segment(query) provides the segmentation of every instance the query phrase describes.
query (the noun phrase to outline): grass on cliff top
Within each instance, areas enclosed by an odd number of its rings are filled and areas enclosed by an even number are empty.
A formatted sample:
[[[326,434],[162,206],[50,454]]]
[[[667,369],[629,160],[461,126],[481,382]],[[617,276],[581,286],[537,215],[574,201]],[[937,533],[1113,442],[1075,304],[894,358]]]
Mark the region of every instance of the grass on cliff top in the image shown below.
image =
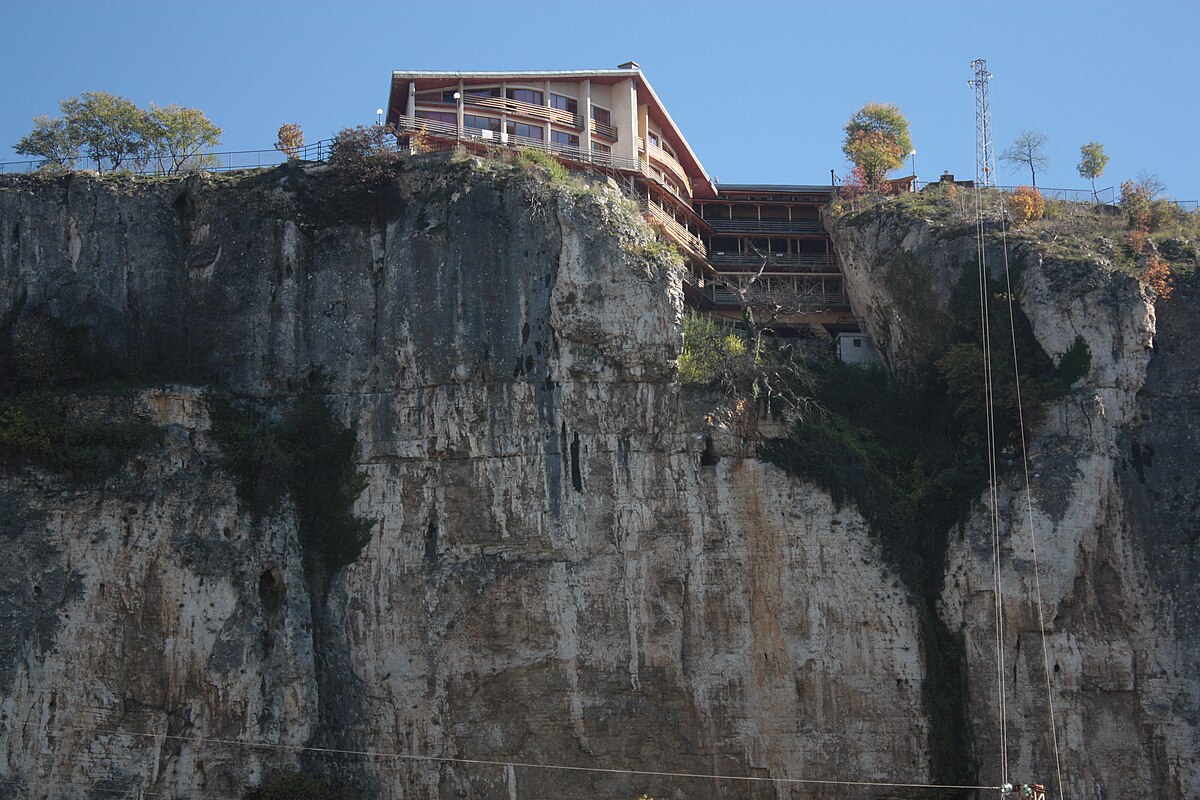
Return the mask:
[[[1114,269],[1133,274],[1139,273],[1138,258],[1129,241],[1131,227],[1125,211],[1121,207],[1045,198],[1045,218],[1014,226],[1011,213],[1006,235],[1009,245],[1025,244],[1037,249],[1048,259],[1110,265]],[[969,188],[933,184],[921,191],[885,197],[876,195],[861,197],[852,206],[844,203],[834,208],[835,214],[858,222],[887,212],[924,220],[944,237],[973,236],[976,222],[975,191]],[[1186,212],[1164,204],[1148,239],[1171,261],[1173,269],[1184,272],[1194,269],[1200,256],[1200,212]],[[992,188],[982,192],[989,241],[997,246],[1001,243],[1000,210],[1011,202],[1012,195]]]

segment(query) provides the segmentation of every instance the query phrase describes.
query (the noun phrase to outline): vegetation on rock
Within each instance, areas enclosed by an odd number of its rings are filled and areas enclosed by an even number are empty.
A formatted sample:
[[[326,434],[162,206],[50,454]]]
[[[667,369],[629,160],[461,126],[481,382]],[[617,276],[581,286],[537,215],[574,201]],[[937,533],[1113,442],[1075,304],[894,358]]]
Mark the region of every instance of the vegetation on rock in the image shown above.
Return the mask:
[[[366,487],[366,476],[357,469],[357,438],[354,428],[342,425],[333,415],[327,401],[330,380],[318,371],[309,376],[304,390],[282,410],[266,408],[254,401],[211,396],[212,434],[224,452],[223,465],[235,480],[239,498],[257,519],[276,509],[285,498],[293,504],[305,566],[310,576],[327,575],[355,561],[368,541],[375,521],[358,519],[353,512],[353,503]]]

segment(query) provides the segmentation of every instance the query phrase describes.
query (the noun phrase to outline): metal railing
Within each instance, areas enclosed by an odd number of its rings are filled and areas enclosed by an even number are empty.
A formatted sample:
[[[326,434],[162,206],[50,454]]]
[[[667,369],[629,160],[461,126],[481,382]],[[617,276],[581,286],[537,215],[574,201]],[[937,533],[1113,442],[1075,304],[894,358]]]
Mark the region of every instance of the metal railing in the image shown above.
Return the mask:
[[[130,167],[121,167],[121,172],[142,175],[157,175],[180,174],[195,171],[205,171],[220,172],[263,168],[277,166],[289,160],[290,155],[275,149],[265,150],[247,150],[206,153],[199,154],[176,168],[164,157],[145,158],[133,161]],[[300,161],[321,162],[328,160],[333,139],[324,139],[294,150],[290,156]],[[0,173],[30,173],[35,172],[52,163],[45,159],[17,162],[0,162]],[[84,164],[86,169],[86,159],[79,159]]]
[[[1047,187],[1037,187],[1037,191],[1044,197],[1075,202],[1095,202],[1110,205],[1116,204],[1117,200],[1116,190],[1112,186],[1097,190],[1094,194],[1091,189],[1074,189]],[[1015,185],[1000,185],[993,187],[1005,193],[1015,193],[1019,188],[1029,188]],[[938,184],[929,184],[930,187]]]
[[[683,167],[673,156],[651,142],[647,149],[647,153],[650,158],[664,166],[680,181],[682,186],[686,186],[690,189],[691,181]]]

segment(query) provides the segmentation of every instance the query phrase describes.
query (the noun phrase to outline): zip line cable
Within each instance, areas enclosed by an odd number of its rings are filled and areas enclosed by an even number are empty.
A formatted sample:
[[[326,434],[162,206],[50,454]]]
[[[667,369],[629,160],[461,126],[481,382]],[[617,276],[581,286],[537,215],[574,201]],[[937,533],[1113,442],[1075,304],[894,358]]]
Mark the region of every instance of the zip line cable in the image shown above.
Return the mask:
[[[1013,295],[1007,247],[1007,213],[1002,211],[1001,228],[1006,286],[1012,348],[1014,379],[1023,470],[1028,530],[1034,571],[1034,579],[1044,672],[1046,696],[1055,762],[1056,781],[1060,798],[1066,799],[1066,789],[1062,776],[1060,752],[1050,675],[1050,668],[1042,594],[1040,584],[1040,572],[1037,553],[1036,536],[1033,514],[1031,485],[1020,382],[1013,307]]]
[[[36,727],[62,734],[68,731],[230,746],[291,752],[304,752],[332,755],[359,756],[381,760],[402,760],[432,763],[449,763],[482,766],[507,767],[572,772],[632,775],[636,776],[753,782],[760,783],[879,788],[970,790],[1000,790],[1000,786],[872,781],[724,775],[621,768],[577,766],[557,764],[430,755],[281,744],[248,740],[236,740],[162,733],[148,733],[74,725],[61,725],[55,728],[35,722],[17,723],[24,727]]]

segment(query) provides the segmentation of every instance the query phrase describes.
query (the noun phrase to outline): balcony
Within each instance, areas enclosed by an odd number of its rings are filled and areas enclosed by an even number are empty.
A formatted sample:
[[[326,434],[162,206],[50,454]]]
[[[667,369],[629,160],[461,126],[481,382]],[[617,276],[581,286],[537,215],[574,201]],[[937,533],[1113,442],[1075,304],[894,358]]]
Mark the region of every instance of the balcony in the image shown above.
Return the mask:
[[[788,234],[811,234],[820,235],[824,234],[824,229],[819,219],[791,220],[775,220],[712,218],[705,217],[704,221],[714,231],[718,233],[765,233]]]
[[[650,216],[652,223],[661,229],[677,244],[690,254],[702,258],[706,258],[706,247],[699,237],[688,229],[655,203],[642,198],[640,204],[644,213]]]
[[[562,110],[546,106],[541,106],[505,98],[467,94],[463,95],[462,100],[464,107],[481,108],[496,112],[543,120],[577,129],[582,129],[582,118],[578,116]]]
[[[768,305],[777,306],[784,312],[799,312],[848,307],[848,300],[841,275],[834,273],[815,275],[799,275],[792,273],[773,273],[760,275],[751,280],[751,276],[744,274],[719,273],[714,279],[710,279],[698,290],[717,306],[741,306],[743,294],[748,305]]]
[[[618,141],[618,130],[615,126],[608,124],[599,122],[594,119],[592,121],[592,128],[593,132],[606,137],[614,141]]]
[[[668,169],[685,191],[690,193],[691,185],[690,178],[676,159],[664,150],[651,143],[646,148],[649,158],[655,163]]]
[[[836,272],[835,259],[832,254],[779,254],[775,253],[753,254],[729,253],[710,251],[709,259],[715,267],[739,272],[756,271],[766,262],[766,269],[770,271],[783,271],[807,273]]]
[[[460,134],[455,124],[401,115],[396,122],[397,133],[402,135],[421,132],[443,144],[438,149],[447,149],[457,143],[477,148],[486,147],[523,147],[534,148],[550,152],[561,159],[589,166],[632,172],[641,172],[642,165],[639,159],[616,154],[591,151],[582,148],[566,146],[535,139],[465,127]]]

